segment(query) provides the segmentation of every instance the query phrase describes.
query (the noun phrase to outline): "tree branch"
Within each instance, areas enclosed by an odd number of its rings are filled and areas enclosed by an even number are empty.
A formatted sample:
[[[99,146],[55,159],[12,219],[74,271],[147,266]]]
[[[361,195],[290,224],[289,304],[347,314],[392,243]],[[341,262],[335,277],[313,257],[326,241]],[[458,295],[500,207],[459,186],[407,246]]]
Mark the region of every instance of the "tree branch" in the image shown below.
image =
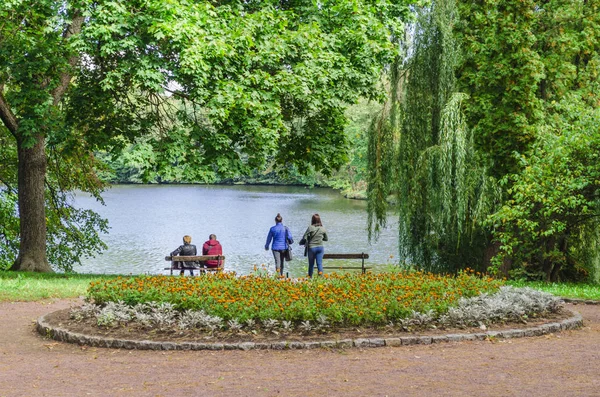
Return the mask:
[[[71,83],[72,75],[70,70],[61,73],[59,85],[52,91],[53,103],[56,107]],[[81,32],[85,19],[80,10],[75,10],[73,18],[70,25],[65,30],[63,34],[63,38],[65,42],[72,36]],[[69,58],[68,63],[70,68],[74,68],[79,61],[79,55],[74,55]]]
[[[0,84],[0,118],[3,122],[6,127],[13,136],[17,138],[18,121],[16,117],[11,110],[10,107],[3,94],[4,84]]]

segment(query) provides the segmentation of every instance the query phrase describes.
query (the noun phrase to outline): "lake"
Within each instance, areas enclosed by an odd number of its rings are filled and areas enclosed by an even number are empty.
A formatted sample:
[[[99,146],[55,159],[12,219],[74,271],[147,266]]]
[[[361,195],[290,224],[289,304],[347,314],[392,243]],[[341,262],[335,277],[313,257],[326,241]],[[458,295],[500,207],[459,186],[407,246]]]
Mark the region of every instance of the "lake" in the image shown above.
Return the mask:
[[[372,244],[368,243],[366,201],[344,199],[336,190],[321,188],[236,185],[232,186],[182,185],[115,185],[102,194],[106,205],[102,205],[87,195],[79,194],[75,196],[75,205],[93,210],[109,220],[110,232],[102,238],[109,248],[98,257],[85,259],[74,270],[81,273],[130,274],[168,274],[163,269],[170,264],[163,258],[182,244],[183,235],[190,235],[200,254],[202,244],[214,233],[222,245],[226,258],[225,269],[240,274],[250,274],[256,266],[266,265],[274,274],[274,262],[271,251],[264,251],[266,237],[277,213],[282,215],[284,225],[288,226],[294,238],[294,260],[286,264],[285,271],[294,277],[306,276],[307,270],[306,258],[302,256],[303,248],[297,244],[310,222],[312,214],[319,213],[330,238],[325,244],[325,253],[367,253],[371,256],[366,262],[376,270],[383,270],[395,261],[399,249],[396,216],[390,216],[390,227],[382,232],[378,241]],[[327,265],[340,265],[340,261],[329,261]],[[360,266],[360,259],[353,263]]]

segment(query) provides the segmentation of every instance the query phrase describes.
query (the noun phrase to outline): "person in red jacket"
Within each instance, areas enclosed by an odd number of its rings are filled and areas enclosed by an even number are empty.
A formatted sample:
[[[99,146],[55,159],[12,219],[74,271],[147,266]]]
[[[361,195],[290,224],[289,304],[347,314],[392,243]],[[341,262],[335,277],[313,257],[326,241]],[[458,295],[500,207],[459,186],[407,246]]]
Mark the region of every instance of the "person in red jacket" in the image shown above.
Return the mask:
[[[211,234],[208,241],[203,244],[203,255],[222,255],[222,247],[217,239],[215,234]],[[203,262],[207,268],[216,268],[220,266],[222,260],[210,260]]]

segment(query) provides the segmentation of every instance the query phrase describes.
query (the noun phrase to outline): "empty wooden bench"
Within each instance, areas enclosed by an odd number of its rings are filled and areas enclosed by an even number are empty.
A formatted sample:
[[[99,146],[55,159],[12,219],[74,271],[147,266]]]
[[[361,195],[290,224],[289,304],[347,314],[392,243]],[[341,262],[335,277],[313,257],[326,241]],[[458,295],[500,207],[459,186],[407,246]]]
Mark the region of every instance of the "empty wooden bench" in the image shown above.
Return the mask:
[[[369,255],[367,253],[353,254],[333,254],[325,253],[323,259],[362,259],[361,267],[355,266],[337,266],[339,267],[331,266],[324,266],[323,269],[361,269],[364,275],[370,267],[365,267],[365,259],[369,259]]]
[[[204,262],[208,260],[219,260],[220,262],[219,266],[215,268],[197,267],[199,268],[193,269],[202,272],[216,272],[224,270],[225,256],[219,255],[205,255],[203,256],[166,256],[165,259],[167,261],[171,261],[172,263],[171,267],[167,268],[164,268],[164,270],[170,270],[170,274],[172,275],[174,270],[179,270],[181,269],[174,268],[173,265],[178,262]]]

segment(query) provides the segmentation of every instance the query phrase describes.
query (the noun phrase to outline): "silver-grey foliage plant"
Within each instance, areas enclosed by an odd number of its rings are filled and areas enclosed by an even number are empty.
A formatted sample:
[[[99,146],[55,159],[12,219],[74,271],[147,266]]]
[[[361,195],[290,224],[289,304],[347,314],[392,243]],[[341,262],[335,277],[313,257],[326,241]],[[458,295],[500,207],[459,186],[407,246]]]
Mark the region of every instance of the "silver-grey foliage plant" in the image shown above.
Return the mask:
[[[517,288],[503,285],[498,292],[490,295],[484,293],[472,298],[461,298],[456,306],[441,314],[430,311],[423,313],[413,311],[410,316],[396,320],[397,326],[408,331],[413,328],[458,327],[478,326],[502,322],[525,322],[532,317],[558,312],[563,305],[563,301],[554,295],[529,288]],[[280,321],[269,319],[258,322],[250,318],[241,324],[236,318],[226,322],[221,317],[209,315],[204,311],[178,311],[172,304],[152,302],[131,307],[122,302],[111,302],[102,307],[88,303],[71,311],[71,318],[78,321],[88,318],[95,318],[99,326],[111,327],[131,323],[136,323],[148,328],[162,328],[175,325],[180,329],[195,329],[212,333],[218,330],[226,330],[237,333],[243,329],[252,332],[261,328],[266,331],[276,333],[280,332],[289,333],[295,328],[291,321]],[[314,331],[324,332],[332,326],[329,320],[325,315],[319,315],[313,324],[310,320],[302,321],[296,328],[305,334]],[[393,328],[394,324],[390,323],[387,328]]]

